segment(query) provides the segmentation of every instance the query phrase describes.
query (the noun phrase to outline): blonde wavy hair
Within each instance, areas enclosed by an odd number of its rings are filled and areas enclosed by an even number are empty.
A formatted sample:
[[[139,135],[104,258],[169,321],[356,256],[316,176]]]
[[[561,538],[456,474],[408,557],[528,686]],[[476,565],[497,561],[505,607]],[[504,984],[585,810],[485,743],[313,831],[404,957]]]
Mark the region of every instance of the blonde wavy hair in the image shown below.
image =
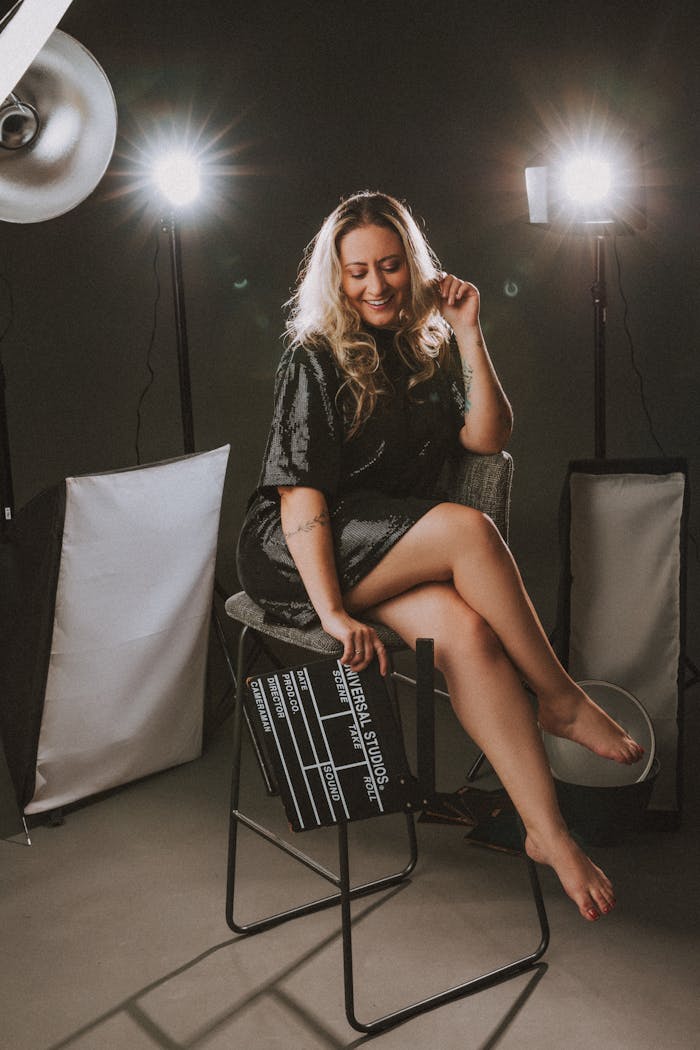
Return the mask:
[[[311,350],[329,348],[345,378],[338,395],[348,410],[350,424],[347,437],[352,437],[375,410],[380,399],[391,394],[393,388],[382,370],[380,357],[374,337],[363,328],[360,316],[343,292],[339,248],[342,239],[350,230],[373,225],[390,229],[400,236],[411,276],[409,302],[401,311],[398,328],[394,334],[394,347],[412,372],[408,385],[409,391],[431,377],[447,352],[451,329],[439,312],[436,287],[442,271],[439,261],[407,207],[387,194],[365,191],[344,199],[326,219],[305,252],[300,268],[295,293],[286,304],[288,311],[286,335],[290,345],[302,345]]]

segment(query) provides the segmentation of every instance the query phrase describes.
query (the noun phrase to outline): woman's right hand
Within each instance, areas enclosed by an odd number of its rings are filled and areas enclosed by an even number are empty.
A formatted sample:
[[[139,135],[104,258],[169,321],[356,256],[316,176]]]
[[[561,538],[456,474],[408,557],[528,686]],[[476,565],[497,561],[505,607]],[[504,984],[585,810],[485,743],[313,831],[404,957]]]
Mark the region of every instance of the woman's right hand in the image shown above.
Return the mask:
[[[342,663],[348,665],[355,671],[362,671],[376,655],[382,676],[386,676],[389,670],[387,653],[374,628],[353,618],[344,611],[329,613],[321,619],[321,626],[325,632],[340,642],[344,647],[341,659]]]

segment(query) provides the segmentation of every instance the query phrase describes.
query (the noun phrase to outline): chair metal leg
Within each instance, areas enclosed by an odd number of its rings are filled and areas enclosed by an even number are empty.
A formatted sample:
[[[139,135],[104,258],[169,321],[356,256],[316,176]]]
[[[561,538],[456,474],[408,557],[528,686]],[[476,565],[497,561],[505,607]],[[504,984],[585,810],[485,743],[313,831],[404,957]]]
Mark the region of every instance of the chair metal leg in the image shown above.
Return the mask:
[[[240,701],[242,694],[240,683],[244,681],[246,668],[243,656],[245,650],[243,643],[248,629],[244,627],[239,638],[237,662],[236,668],[234,669],[224,631],[216,609],[212,609],[212,617],[218,639],[234,690],[236,705]],[[268,763],[260,747],[254,730],[247,713],[244,709],[242,712],[255,753],[257,762],[264,780],[266,791],[268,795],[276,794],[273,775]]]
[[[341,902],[340,877],[271,831],[242,813],[239,807],[240,792],[242,726],[245,712],[243,691],[245,681],[243,671],[245,636],[246,627],[239,638],[238,662],[238,684],[236,705],[234,711],[232,772],[226,905],[226,922],[235,933],[250,934],[263,931],[288,920],[336,905]],[[335,886],[338,892],[248,923],[238,922],[234,916],[238,835],[238,824],[243,825]],[[413,815],[406,813],[406,824],[410,855],[407,864],[398,871],[347,889],[349,900],[391,887],[408,877],[417,863],[417,841]]]
[[[385,1030],[421,1013],[428,1011],[448,1002],[474,993],[524,972],[536,964],[544,954],[549,944],[549,926],[536,867],[530,857],[525,857],[539,924],[540,940],[535,950],[503,966],[370,1021],[362,1021],[357,1018],[354,1000],[354,983],[352,949],[352,926],[347,827],[341,823],[338,827],[339,861],[341,884],[341,906],[343,941],[344,981],[346,1018],[351,1026],[362,1033],[371,1034]],[[434,793],[435,781],[434,740],[434,717],[433,642],[429,639],[419,639],[416,648],[417,742],[419,787],[426,800]]]
[[[416,751],[418,783],[422,806],[427,806],[435,794],[435,695],[434,672],[434,644],[433,639],[418,638],[416,644]]]
[[[470,782],[476,778],[483,764],[486,760],[485,752],[481,751],[474,762],[467,772],[466,777],[467,781]]]
[[[549,926],[536,867],[529,857],[525,858],[539,922],[540,940],[534,951],[510,963],[370,1021],[362,1021],[357,1018],[354,999],[354,979],[353,966],[351,900],[347,828],[346,824],[339,824],[338,831],[344,976],[345,1010],[348,1022],[355,1030],[367,1034],[374,1034],[392,1027],[410,1018],[449,1002],[475,993],[520,974],[535,966],[547,949],[549,942]]]
[[[248,935],[258,933],[295,918],[310,914],[337,905],[342,902],[340,877],[266,828],[237,811],[232,811],[230,834],[226,917],[229,928],[236,933]],[[237,922],[234,913],[235,901],[237,828],[239,822],[338,888],[338,892],[298,905],[277,913],[246,923]],[[353,900],[397,885],[409,876],[415,867],[417,860],[417,842],[412,815],[407,815],[407,827],[410,850],[410,860],[401,870],[347,889],[348,900]]]

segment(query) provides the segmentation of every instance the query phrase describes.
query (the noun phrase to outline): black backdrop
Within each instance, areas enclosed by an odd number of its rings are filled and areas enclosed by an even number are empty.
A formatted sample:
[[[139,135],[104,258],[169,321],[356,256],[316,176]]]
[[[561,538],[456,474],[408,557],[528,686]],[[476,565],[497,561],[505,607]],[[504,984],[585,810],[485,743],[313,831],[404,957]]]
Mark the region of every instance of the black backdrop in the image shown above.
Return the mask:
[[[527,225],[522,170],[552,130],[587,121],[626,126],[644,141],[648,168],[648,230],[618,243],[632,331],[657,436],[667,453],[698,461],[698,173],[700,169],[696,6],[686,2],[555,3],[363,2],[238,3],[233,0],[75,0],[60,26],[90,48],[113,84],[120,116],[118,149],[100,188],[73,212],[43,224],[0,226],[0,269],[14,297],[14,320],[1,345],[8,378],[7,400],[18,506],[65,475],[133,465],[136,405],[144,384],[156,289],[153,268],[158,212],[140,210],[138,195],[124,193],[159,120],[181,115],[210,136],[228,127],[218,146],[236,149],[230,160],[246,170],[219,180],[223,195],[183,223],[184,270],[190,330],[196,439],[200,449],[233,444],[223,514],[219,577],[235,588],[234,545],[247,495],[253,487],[264,442],[282,313],[303,247],[341,195],[364,187],[384,189],[412,203],[445,267],[478,283],[487,339],[517,417],[512,449],[517,463],[511,540],[545,624],[552,625],[558,569],[556,508],[568,460],[593,453],[591,254],[585,239],[559,239]],[[144,403],[140,458],[146,462],[180,453],[181,439],[167,245],[163,237],[158,265],[162,287],[153,352],[155,381]],[[655,455],[622,325],[622,306],[611,261],[608,339],[608,452],[616,458]],[[698,654],[700,631],[692,613],[700,573],[691,547],[689,653]],[[0,331],[9,319],[9,289],[0,284]]]

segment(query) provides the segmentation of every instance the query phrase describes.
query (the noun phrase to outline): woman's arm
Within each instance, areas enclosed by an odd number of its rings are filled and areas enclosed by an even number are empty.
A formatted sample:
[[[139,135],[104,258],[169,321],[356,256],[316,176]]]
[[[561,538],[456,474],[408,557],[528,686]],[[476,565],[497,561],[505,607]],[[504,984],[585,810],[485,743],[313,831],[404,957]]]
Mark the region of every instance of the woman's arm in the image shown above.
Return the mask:
[[[472,451],[486,454],[501,451],[506,445],[512,433],[513,423],[512,409],[499,381],[487,350],[479,321],[479,293],[475,286],[450,275],[445,275],[440,282],[440,310],[453,329],[461,357],[466,399],[465,424],[460,433],[460,440],[463,446]]]
[[[344,609],[336,568],[330,517],[325,497],[319,490],[306,487],[279,487],[282,529],[290,552],[324,631],[343,644],[342,662],[358,671],[366,667],[376,653],[383,676],[388,672],[388,663],[385,649],[373,628],[354,619]]]

